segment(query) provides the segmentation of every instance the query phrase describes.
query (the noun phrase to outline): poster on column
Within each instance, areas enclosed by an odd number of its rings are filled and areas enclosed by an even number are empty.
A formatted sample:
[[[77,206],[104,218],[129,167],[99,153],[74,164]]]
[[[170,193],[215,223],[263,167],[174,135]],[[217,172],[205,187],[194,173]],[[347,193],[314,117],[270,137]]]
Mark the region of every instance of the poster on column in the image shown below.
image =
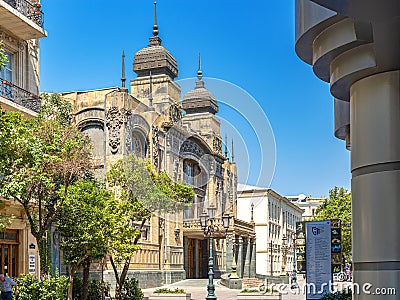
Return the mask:
[[[306,275],[307,289],[307,299],[321,299],[324,293],[329,293],[330,283],[332,277],[331,272],[331,221],[315,221],[315,222],[306,222],[306,257],[307,271]]]

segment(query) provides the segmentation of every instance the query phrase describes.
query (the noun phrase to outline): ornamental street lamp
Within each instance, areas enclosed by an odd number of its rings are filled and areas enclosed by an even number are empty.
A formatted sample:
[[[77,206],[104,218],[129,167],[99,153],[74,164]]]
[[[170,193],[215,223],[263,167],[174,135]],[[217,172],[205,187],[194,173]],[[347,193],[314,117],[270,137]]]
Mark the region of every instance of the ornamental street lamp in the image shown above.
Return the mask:
[[[215,219],[215,214],[216,206],[215,208],[212,203],[208,209],[209,213],[208,214],[204,211],[200,216],[200,220],[203,231],[205,236],[209,236],[209,258],[208,267],[209,271],[208,273],[209,281],[207,287],[208,294],[205,300],[216,300],[217,298],[215,295],[215,287],[213,281],[214,277],[214,273],[213,266],[214,268],[213,249],[213,239],[216,234],[226,234],[226,232],[229,227],[230,220],[231,216],[228,214],[224,214],[222,217],[222,227],[220,222],[220,220]],[[225,232],[223,231],[225,228]]]
[[[282,239],[282,245],[281,249],[282,251],[282,275],[286,275],[286,264],[287,254],[289,250],[289,248],[287,244],[287,238],[285,234]]]
[[[296,262],[296,235],[297,234],[293,233],[292,238],[293,257],[293,272],[291,285],[291,289],[294,289],[299,287],[297,283],[297,279]]]

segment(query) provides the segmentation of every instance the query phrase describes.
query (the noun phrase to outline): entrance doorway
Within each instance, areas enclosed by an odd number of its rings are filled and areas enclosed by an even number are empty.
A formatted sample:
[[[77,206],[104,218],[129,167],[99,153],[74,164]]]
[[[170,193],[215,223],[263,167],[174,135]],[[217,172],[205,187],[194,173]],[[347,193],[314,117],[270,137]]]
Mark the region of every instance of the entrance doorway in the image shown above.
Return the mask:
[[[203,278],[207,278],[207,267],[208,263],[207,252],[207,240],[203,240],[187,238],[187,246],[185,250],[187,249],[187,253],[184,254],[187,255],[187,265],[185,265],[186,275],[188,279]]]
[[[18,236],[18,230],[11,231],[13,230],[8,230],[4,232],[0,232],[0,273],[6,274],[11,277],[16,277],[19,275],[18,268],[18,249],[19,245]]]

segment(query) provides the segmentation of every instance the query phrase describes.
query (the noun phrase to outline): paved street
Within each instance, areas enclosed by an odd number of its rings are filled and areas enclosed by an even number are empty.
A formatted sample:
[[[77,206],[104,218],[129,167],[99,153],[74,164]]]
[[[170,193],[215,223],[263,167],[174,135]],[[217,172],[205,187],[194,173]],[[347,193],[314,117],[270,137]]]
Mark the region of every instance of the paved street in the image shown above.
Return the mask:
[[[183,288],[187,292],[191,293],[192,300],[203,300],[207,297],[207,292],[206,288],[208,281],[207,279],[188,279],[190,280],[185,280],[169,285],[163,287],[174,289],[177,288]],[[218,280],[216,280],[216,289],[215,293],[218,299],[223,300],[236,300],[236,297],[241,290],[235,290],[229,289],[220,285]],[[293,295],[288,292],[288,294],[282,296],[282,300],[304,300],[306,296],[302,295]],[[145,296],[150,296],[156,288],[151,289],[143,289]],[[291,289],[285,289],[285,291],[289,291]]]

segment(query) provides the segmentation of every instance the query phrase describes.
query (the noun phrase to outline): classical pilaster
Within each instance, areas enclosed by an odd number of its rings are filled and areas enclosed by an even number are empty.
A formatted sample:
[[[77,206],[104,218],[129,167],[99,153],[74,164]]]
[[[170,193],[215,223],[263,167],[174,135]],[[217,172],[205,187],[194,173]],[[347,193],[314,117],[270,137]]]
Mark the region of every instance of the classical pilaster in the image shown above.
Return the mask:
[[[194,249],[195,248],[195,278],[199,278],[199,267],[200,269],[199,263],[200,259],[199,261],[199,240],[195,239],[197,240],[194,240],[195,245]]]

